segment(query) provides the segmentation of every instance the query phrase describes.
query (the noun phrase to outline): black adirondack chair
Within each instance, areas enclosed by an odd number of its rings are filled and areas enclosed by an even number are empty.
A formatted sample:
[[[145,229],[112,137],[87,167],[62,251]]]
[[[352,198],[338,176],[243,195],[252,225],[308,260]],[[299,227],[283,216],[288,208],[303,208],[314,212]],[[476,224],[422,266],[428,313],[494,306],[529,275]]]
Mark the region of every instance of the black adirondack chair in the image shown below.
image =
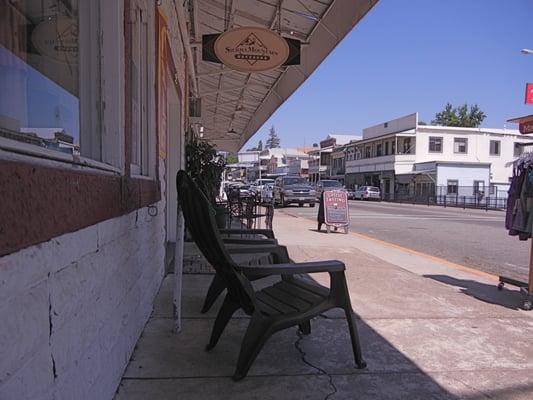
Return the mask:
[[[229,254],[252,254],[265,253],[270,254],[273,263],[287,263],[291,262],[286,247],[279,245],[271,229],[218,229],[225,247]],[[208,289],[201,311],[201,313],[207,313],[221,293],[226,289],[226,283],[214,265],[216,273]],[[189,209],[185,208],[183,211],[185,219],[191,221],[195,221],[195,214],[189,214]],[[205,193],[201,188],[203,183],[190,180],[192,185],[193,184],[198,191]],[[196,243],[202,252],[199,242],[205,240],[203,235],[193,236]],[[249,239],[250,234],[259,238]],[[260,279],[262,276],[257,276],[251,279]],[[193,202],[192,204],[201,205]],[[207,260],[211,263],[213,261]]]
[[[188,227],[205,257],[215,268],[219,277],[227,288],[227,294],[216,318],[207,350],[214,348],[231,317],[239,308],[252,317],[243,339],[233,379],[238,380],[244,378],[256,357],[269,337],[277,331],[298,325],[304,334],[310,334],[310,320],[329,309],[338,307],[344,309],[347,320],[355,362],[358,368],[365,368],[367,363],[363,360],[354,316],[351,305],[344,272],[346,266],[338,260],[327,261],[270,265],[246,267],[236,265],[227,251],[218,231],[214,217],[214,211],[206,198],[184,171],[179,171],[177,177],[178,197]],[[330,288],[312,284],[295,276],[299,274],[318,273],[316,272],[328,272],[331,280]],[[273,285],[255,292],[248,278],[263,277],[268,275],[281,275],[282,279]]]

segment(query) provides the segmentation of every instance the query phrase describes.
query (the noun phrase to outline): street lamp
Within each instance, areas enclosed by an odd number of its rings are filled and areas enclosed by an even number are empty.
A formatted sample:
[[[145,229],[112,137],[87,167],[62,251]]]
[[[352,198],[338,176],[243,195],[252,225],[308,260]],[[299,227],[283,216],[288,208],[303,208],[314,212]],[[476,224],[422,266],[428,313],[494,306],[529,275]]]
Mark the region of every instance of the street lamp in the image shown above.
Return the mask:
[[[521,49],[521,53],[528,55],[533,55],[533,50],[525,48],[523,49]]]

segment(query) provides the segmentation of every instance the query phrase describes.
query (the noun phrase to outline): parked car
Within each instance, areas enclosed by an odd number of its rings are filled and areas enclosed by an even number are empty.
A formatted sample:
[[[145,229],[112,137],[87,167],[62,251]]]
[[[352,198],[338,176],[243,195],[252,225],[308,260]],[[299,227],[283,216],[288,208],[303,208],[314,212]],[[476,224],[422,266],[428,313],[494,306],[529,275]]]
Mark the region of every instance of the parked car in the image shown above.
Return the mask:
[[[374,186],[362,186],[356,190],[354,194],[355,195],[355,199],[366,200],[376,200],[380,201],[381,199],[381,193],[379,188]]]
[[[356,199],[355,190],[347,190],[347,196],[348,200],[354,200]]]
[[[275,181],[273,189],[273,199],[274,205],[278,205],[284,207],[290,204],[297,204],[301,207],[305,204],[309,204],[310,207],[314,207],[316,202],[316,191],[308,182],[305,178],[298,176],[285,176],[281,177],[278,177]]]
[[[320,197],[323,191],[339,190],[346,190],[343,185],[339,181],[335,180],[319,180],[316,186],[317,198],[321,198]]]
[[[239,189],[239,193],[240,197],[249,197],[254,195],[254,193],[252,190],[250,185],[242,185],[237,189]]]
[[[256,193],[262,193],[263,188],[265,184],[274,184],[274,179],[264,178],[266,179],[261,178],[263,179],[257,179],[251,186],[251,190],[255,192]]]

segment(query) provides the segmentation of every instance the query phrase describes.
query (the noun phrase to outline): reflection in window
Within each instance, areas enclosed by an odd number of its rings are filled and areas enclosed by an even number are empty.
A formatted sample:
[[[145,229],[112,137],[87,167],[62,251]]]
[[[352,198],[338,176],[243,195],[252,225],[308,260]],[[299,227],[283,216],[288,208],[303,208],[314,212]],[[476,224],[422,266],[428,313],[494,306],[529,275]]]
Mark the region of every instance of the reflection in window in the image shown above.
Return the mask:
[[[78,61],[78,0],[38,0],[18,1],[0,0],[0,137],[74,154],[79,154],[80,132]]]

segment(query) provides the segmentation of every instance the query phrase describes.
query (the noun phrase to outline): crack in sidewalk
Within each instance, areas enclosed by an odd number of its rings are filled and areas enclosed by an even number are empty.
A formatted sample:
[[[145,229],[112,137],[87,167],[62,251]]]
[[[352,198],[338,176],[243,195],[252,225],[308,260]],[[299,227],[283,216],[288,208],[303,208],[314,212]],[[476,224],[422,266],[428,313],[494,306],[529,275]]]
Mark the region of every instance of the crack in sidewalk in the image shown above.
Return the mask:
[[[294,345],[298,352],[300,353],[302,362],[312,368],[318,371],[317,375],[326,375],[328,378],[329,384],[332,389],[332,391],[325,396],[324,400],[328,400],[331,396],[335,395],[338,391],[334,383],[333,382],[333,378],[328,372],[321,368],[312,364],[305,358],[306,354],[300,346],[300,343],[304,337],[304,336],[300,329],[297,329],[297,333],[298,339],[295,341]]]

